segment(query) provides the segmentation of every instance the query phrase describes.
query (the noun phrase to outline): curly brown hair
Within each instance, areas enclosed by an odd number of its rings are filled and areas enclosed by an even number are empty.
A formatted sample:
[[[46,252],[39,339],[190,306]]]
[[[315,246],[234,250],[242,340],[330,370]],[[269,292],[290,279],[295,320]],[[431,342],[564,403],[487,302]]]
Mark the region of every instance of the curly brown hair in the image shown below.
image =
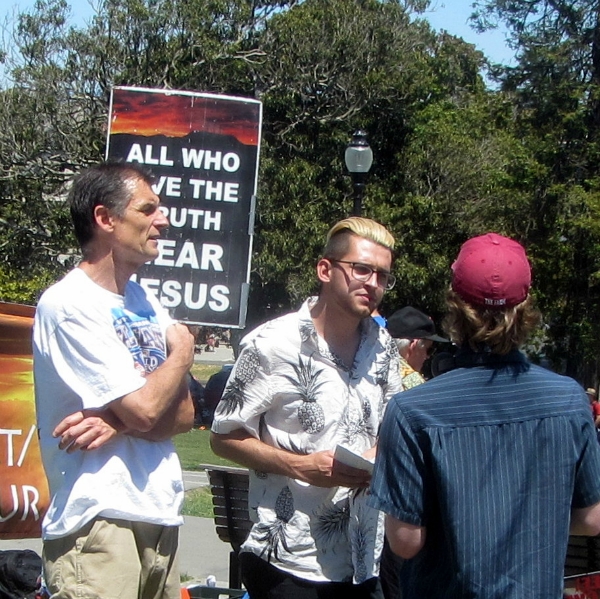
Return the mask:
[[[448,310],[442,324],[444,330],[453,342],[460,346],[467,344],[475,351],[480,350],[482,345],[487,346],[493,354],[505,355],[512,350],[520,347],[530,335],[541,323],[541,314],[534,306],[530,295],[521,303],[511,308],[501,310],[482,307],[475,307],[461,299],[455,292],[449,289],[446,298]]]

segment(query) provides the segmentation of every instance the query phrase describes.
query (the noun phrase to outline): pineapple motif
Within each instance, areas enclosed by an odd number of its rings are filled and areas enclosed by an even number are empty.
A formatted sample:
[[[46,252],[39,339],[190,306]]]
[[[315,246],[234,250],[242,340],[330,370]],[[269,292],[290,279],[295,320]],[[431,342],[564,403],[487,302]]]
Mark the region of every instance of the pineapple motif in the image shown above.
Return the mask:
[[[309,341],[315,332],[314,325],[311,323],[304,323],[300,325],[299,330],[300,335],[302,343]]]
[[[258,538],[262,542],[266,544],[261,556],[266,552],[269,563],[273,556],[277,561],[281,561],[281,549],[289,553],[289,549],[286,538],[286,524],[292,519],[294,512],[294,505],[293,496],[287,484],[280,492],[276,500],[275,509],[276,521],[271,524],[267,524],[263,523],[258,525],[257,531],[263,535]]]
[[[298,366],[293,365],[296,375],[294,378],[286,376],[287,379],[292,382],[299,392],[303,402],[298,409],[298,417],[304,431],[308,433],[317,433],[324,429],[325,422],[324,413],[322,408],[317,402],[317,393],[324,381],[318,381],[321,374],[314,366],[313,359],[309,357],[306,361],[300,356]]]
[[[375,374],[376,382],[381,388],[385,387],[387,384],[389,376],[390,362],[390,353],[386,352],[385,356],[382,362],[377,365],[377,369]]]
[[[317,514],[316,525],[314,534],[323,546],[335,546],[339,543],[346,543],[348,538],[349,516],[349,500],[347,497],[342,503],[330,504],[321,508]]]
[[[244,401],[244,392],[245,388],[255,377],[260,364],[258,352],[253,349],[249,349],[241,354],[235,366],[233,379],[228,382],[220,404],[226,415],[233,413],[237,409],[241,409]]]
[[[372,413],[371,405],[367,399],[364,399],[362,404],[363,414],[364,419],[367,420],[371,417]]]
[[[352,557],[354,569],[354,580],[358,585],[371,576],[375,557],[374,550],[378,543],[383,542],[382,533],[383,517],[380,513],[370,510],[366,504],[366,490],[362,489],[353,494],[351,512],[350,540],[352,548]]]
[[[367,567],[365,561],[368,544],[364,531],[359,527],[353,530],[351,541],[353,547],[354,563],[354,577],[358,585],[363,582],[368,578]]]
[[[340,429],[343,434],[344,443],[351,447],[356,445],[359,438],[364,438],[371,441],[373,435],[370,424],[371,421],[365,418],[364,412],[365,408],[364,403],[361,403],[359,408],[352,402],[348,401],[340,422]]]
[[[277,498],[275,505],[275,512],[278,519],[286,523],[290,521],[294,513],[294,505],[293,496],[288,486],[282,487],[282,489]]]

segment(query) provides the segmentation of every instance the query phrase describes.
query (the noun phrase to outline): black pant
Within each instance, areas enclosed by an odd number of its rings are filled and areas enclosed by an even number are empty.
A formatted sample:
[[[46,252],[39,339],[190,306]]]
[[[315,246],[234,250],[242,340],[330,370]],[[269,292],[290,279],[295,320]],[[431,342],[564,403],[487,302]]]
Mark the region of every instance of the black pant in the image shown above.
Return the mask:
[[[379,578],[372,578],[360,585],[338,582],[311,582],[291,575],[278,569],[252,553],[243,552],[239,555],[243,582],[251,599],[383,599]]]

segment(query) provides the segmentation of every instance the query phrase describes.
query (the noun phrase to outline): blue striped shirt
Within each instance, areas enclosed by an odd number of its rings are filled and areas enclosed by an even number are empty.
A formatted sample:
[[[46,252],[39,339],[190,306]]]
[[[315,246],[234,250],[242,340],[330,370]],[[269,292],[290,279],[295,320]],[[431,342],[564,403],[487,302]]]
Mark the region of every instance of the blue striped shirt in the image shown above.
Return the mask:
[[[531,364],[516,350],[494,365],[458,368],[414,389],[395,396],[388,405],[380,433],[379,449],[371,490],[371,504],[401,521],[427,528],[426,544],[416,557],[407,561],[402,571],[403,599],[525,599],[562,598],[563,574],[571,507],[586,507],[600,501],[600,450],[584,390],[574,381]]]

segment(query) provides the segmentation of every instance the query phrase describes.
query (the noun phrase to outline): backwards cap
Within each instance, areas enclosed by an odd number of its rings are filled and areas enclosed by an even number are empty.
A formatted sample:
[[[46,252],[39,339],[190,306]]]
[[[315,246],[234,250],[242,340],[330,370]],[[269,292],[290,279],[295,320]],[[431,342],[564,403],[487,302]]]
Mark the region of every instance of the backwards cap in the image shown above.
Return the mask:
[[[467,303],[494,309],[501,309],[515,306],[526,299],[531,285],[531,269],[524,249],[518,242],[494,233],[487,234],[469,239],[462,246],[458,256],[452,267],[453,274],[452,289]]]

